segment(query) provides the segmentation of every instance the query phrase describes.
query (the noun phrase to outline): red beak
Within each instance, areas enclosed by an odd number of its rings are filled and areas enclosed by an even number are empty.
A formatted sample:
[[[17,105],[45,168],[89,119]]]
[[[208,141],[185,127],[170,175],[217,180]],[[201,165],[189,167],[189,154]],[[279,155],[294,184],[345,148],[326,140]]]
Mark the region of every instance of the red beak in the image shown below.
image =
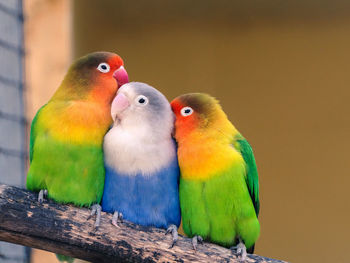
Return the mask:
[[[125,84],[129,82],[129,79],[128,74],[124,67],[122,65],[120,68],[116,70],[113,74],[113,76],[116,80],[118,84],[118,87],[120,87]]]

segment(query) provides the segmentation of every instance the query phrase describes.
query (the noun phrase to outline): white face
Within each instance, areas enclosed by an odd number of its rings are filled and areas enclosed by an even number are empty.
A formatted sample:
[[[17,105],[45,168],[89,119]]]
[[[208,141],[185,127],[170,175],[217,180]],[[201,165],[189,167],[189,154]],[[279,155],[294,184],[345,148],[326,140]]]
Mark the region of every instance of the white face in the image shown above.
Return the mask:
[[[169,103],[165,97],[157,90],[152,87],[142,83],[132,82],[122,86],[119,90],[115,99],[112,104],[112,116],[114,120],[118,120],[114,125],[131,126],[150,126],[152,131],[158,134],[163,131],[166,135],[168,131],[173,129],[174,116]]]
[[[106,164],[117,167],[119,171],[126,173],[135,173],[138,171],[152,171],[161,165],[169,162],[176,154],[174,143],[171,136],[174,124],[174,116],[169,103],[165,97],[157,90],[147,84],[131,82],[122,86],[119,90],[111,108],[112,116],[115,121],[113,128],[109,131],[105,137],[104,147]]]

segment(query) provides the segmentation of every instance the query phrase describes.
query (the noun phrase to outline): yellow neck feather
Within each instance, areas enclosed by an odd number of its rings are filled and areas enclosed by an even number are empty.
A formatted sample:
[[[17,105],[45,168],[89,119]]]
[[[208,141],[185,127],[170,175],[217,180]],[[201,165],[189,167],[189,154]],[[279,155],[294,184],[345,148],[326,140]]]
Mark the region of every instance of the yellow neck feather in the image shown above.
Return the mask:
[[[204,180],[213,176],[219,172],[227,169],[232,166],[235,162],[239,163],[239,162],[243,163],[243,159],[240,153],[232,145],[234,137],[238,132],[234,126],[229,122],[226,117],[224,118],[219,118],[206,129],[198,129],[193,131],[184,138],[179,141],[178,156],[182,178],[192,180]]]
[[[40,114],[39,125],[45,127],[53,138],[62,141],[75,144],[102,145],[103,137],[112,121],[110,114],[110,105],[100,106],[102,105],[84,101],[50,101],[43,109]]]

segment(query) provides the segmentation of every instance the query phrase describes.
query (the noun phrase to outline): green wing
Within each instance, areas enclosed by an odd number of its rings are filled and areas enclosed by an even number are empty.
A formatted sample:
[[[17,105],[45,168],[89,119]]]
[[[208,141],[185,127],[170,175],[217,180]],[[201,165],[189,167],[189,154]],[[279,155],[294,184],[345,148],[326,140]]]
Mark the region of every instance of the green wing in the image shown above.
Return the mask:
[[[47,105],[45,104],[39,109],[32,121],[31,125],[30,138],[29,152],[29,156],[30,164],[32,161],[34,148],[34,144],[36,135],[36,125],[40,111]]]
[[[257,217],[258,216],[260,208],[259,193],[259,184],[258,173],[254,156],[253,151],[250,145],[246,139],[239,134],[235,138],[234,147],[241,152],[243,158],[246,164],[247,168],[246,182],[251,198],[253,202],[256,213]]]

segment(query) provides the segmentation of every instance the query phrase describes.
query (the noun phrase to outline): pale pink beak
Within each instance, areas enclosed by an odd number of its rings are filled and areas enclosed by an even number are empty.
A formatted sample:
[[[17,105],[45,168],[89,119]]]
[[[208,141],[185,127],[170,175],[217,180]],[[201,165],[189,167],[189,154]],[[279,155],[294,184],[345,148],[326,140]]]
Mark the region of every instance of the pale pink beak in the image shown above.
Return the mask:
[[[129,79],[128,74],[124,67],[122,66],[120,67],[115,72],[114,70],[113,76],[116,80],[119,88],[123,85],[129,82]]]
[[[111,105],[111,114],[113,121],[115,121],[118,114],[119,114],[123,111],[130,106],[129,100],[128,99],[124,94],[120,92],[114,99]]]

